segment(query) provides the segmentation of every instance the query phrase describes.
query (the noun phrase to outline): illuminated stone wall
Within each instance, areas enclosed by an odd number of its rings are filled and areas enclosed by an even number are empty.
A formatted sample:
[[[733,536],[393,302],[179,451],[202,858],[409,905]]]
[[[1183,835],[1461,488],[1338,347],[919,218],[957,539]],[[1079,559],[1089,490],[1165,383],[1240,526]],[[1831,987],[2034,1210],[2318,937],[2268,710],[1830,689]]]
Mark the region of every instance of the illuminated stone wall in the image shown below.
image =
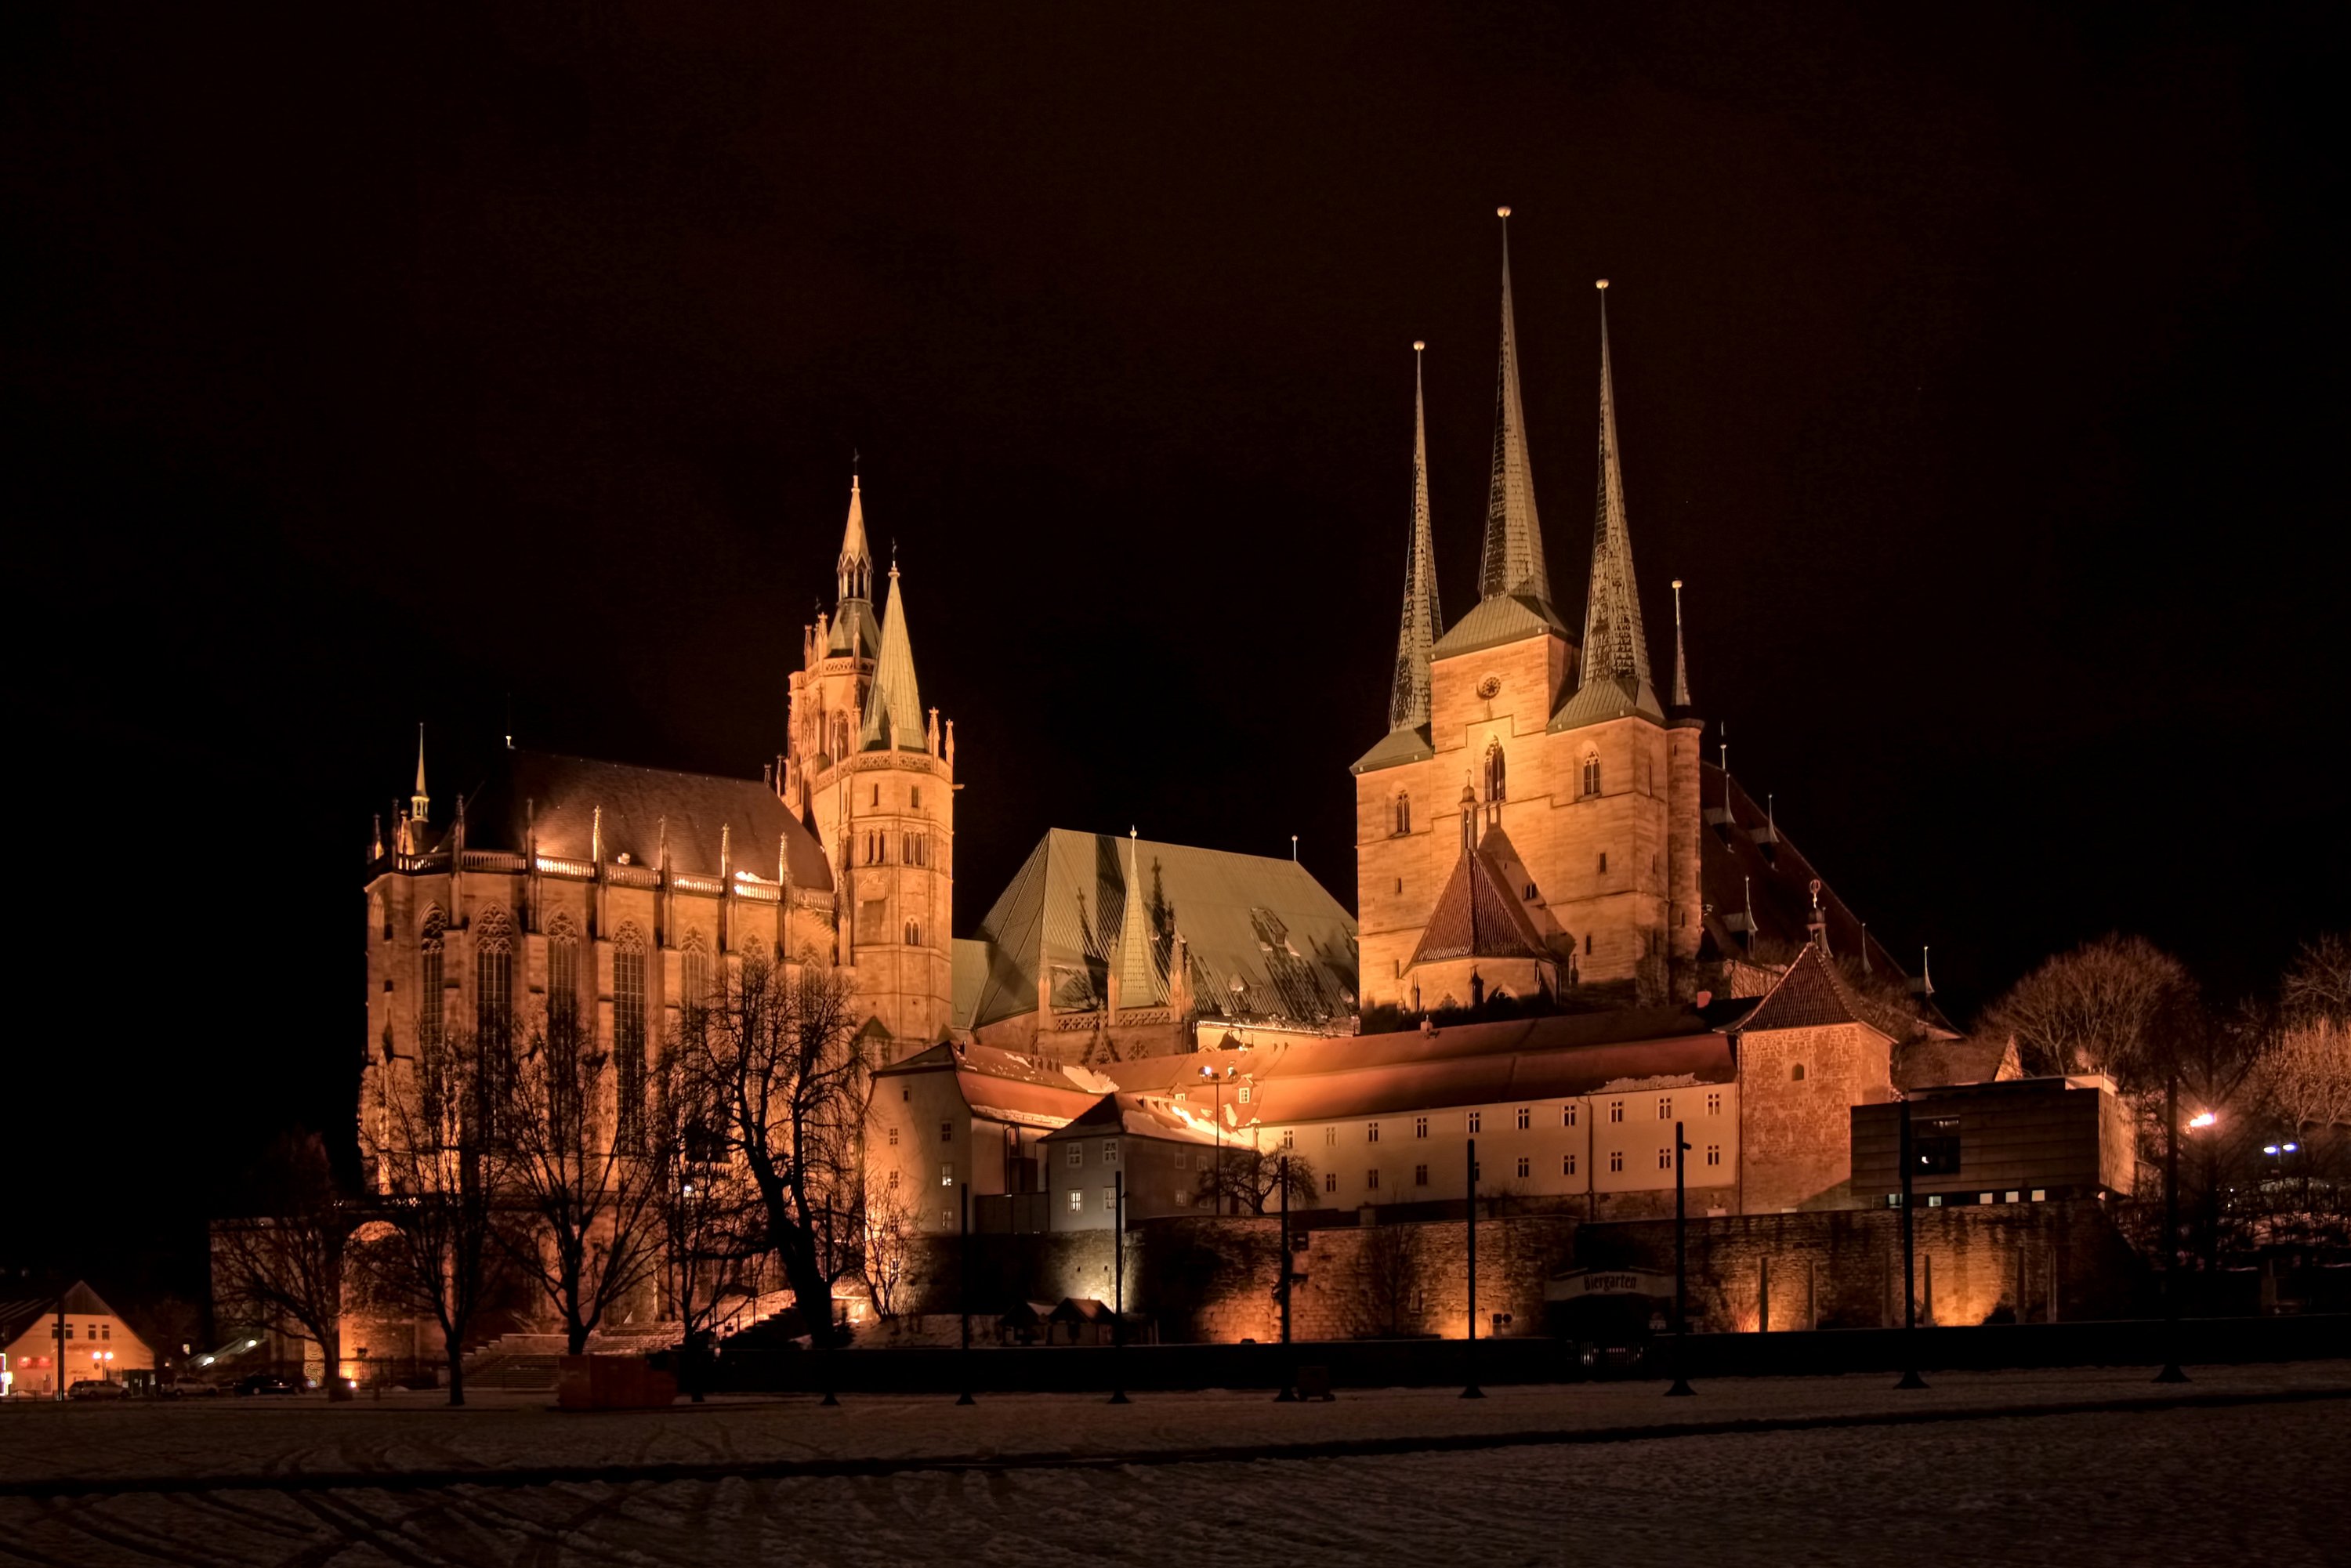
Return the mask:
[[[2084,1202],[1922,1208],[1916,1231],[1921,1321],[1947,1326],[2128,1315],[2149,1305],[2146,1273],[2101,1204]],[[1707,1332],[1749,1332],[1771,1331],[1899,1325],[1903,1309],[1898,1214],[1865,1209],[1693,1218],[1687,1227],[1692,1326]],[[1292,1257],[1300,1276],[1291,1301],[1293,1338],[1305,1341],[1464,1333],[1468,1317],[1464,1224],[1457,1221],[1315,1228]],[[1167,1341],[1278,1340],[1279,1220],[1206,1218],[1156,1222],[1133,1234],[1127,1249],[1129,1303],[1152,1315]],[[1552,1276],[1576,1267],[1673,1269],[1674,1228],[1670,1218],[1593,1225],[1557,1213],[1481,1219],[1478,1228],[1479,1332],[1520,1336],[1546,1333],[1544,1286]],[[976,1303],[1109,1295],[1112,1239],[1101,1233],[983,1239],[974,1262]],[[954,1312],[953,1241],[932,1243],[916,1267],[923,1311]]]

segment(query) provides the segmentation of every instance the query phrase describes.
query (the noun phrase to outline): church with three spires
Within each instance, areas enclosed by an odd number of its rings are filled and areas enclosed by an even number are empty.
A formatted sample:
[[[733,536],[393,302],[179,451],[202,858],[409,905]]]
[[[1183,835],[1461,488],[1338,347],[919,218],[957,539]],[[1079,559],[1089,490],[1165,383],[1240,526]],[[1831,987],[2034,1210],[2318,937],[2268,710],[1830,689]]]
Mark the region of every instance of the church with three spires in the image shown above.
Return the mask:
[[[1416,380],[1412,502],[1402,618],[1385,735],[1354,763],[1363,998],[1408,1015],[1479,1006],[1497,997],[1647,1004],[1687,998],[1702,989],[1742,992],[1762,983],[1766,958],[1787,959],[1818,925],[1827,942],[1892,976],[1892,962],[1789,849],[1772,821],[1703,757],[1705,726],[1691,700],[1675,580],[1676,632],[1671,685],[1661,694],[1654,674],[1635,572],[1602,279],[1595,495],[1590,562],[1580,632],[1554,603],[1529,451],[1506,237],[1494,436],[1476,605],[1448,627],[1440,608],[1426,465],[1426,423]]]

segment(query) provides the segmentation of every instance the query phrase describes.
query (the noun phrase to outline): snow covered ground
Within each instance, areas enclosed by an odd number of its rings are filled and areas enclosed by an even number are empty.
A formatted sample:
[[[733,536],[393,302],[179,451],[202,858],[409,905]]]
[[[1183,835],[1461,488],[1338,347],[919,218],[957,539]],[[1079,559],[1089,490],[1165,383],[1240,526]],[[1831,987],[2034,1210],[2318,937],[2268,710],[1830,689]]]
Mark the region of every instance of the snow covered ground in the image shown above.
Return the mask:
[[[2194,1396],[2330,1395],[2313,1401],[1883,1424],[1882,1414],[2074,1406],[2168,1396],[2140,1369],[1939,1376],[1927,1395],[1894,1395],[1884,1377],[1711,1383],[1693,1400],[1664,1401],[1656,1384],[1496,1390],[1481,1403],[1431,1390],[1348,1392],[1335,1405],[1273,1406],[1260,1394],[1150,1395],[1123,1408],[1080,1396],[1005,1396],[963,1410],[946,1399],[862,1398],[825,1411],[808,1399],[744,1400],[629,1415],[561,1416],[538,1397],[508,1396],[453,1413],[416,1396],[350,1406],[242,1401],[152,1406],[8,1406],[0,1416],[0,1563],[208,1564],[885,1563],[2342,1563],[2351,1558],[2351,1366],[2197,1370]],[[1856,1423],[1814,1429],[1629,1435],[1656,1426],[1815,1418]],[[1385,1441],[1398,1452],[1314,1454],[1331,1439]],[[859,1475],[794,1474],[792,1464],[872,1460]],[[121,1490],[41,1496],[99,1477]],[[1503,1441],[1467,1450],[1418,1444]]]

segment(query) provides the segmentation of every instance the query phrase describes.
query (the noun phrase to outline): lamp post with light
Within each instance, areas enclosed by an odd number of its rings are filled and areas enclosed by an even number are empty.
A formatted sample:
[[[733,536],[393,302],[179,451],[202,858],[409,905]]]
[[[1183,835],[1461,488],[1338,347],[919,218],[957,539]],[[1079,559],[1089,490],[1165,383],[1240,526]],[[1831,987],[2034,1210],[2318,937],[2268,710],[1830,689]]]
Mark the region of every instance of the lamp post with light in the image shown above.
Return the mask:
[[[2180,1384],[2189,1380],[2179,1362],[2179,1270],[2180,1250],[2178,1180],[2179,1146],[2181,1125],[2179,1103],[2179,1075],[2176,1064],[2167,1077],[2165,1109],[2166,1113],[2164,1269],[2163,1286],[2167,1360],[2154,1380],[2159,1384]],[[2213,1124],[2218,1118],[2208,1110],[2195,1116],[2189,1125],[2199,1130]]]

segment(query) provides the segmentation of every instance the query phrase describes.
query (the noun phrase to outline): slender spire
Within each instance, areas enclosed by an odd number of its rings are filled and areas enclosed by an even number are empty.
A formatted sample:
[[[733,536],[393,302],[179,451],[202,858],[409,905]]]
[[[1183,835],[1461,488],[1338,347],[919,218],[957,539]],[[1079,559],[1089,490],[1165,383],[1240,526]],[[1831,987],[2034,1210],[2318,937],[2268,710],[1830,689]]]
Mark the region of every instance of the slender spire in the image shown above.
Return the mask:
[[[842,549],[838,562],[838,599],[844,601],[871,601],[872,561],[863,518],[859,476],[853,471]]]
[[[893,562],[889,573],[889,597],[883,611],[879,657],[864,710],[859,747],[925,751],[924,715],[912,656],[899,571]]]
[[[1407,552],[1406,578],[1390,714],[1391,730],[1416,727],[1430,723],[1430,664],[1432,644],[1442,630],[1442,618],[1434,561],[1426,440],[1425,407],[1420,368],[1425,341],[1416,340],[1416,408],[1413,465],[1413,512]]]
[[[1586,686],[1605,679],[1629,680],[1646,685],[1651,676],[1636,591],[1619,455],[1612,371],[1604,302],[1607,279],[1596,283],[1602,293],[1602,343],[1599,479],[1596,500],[1593,557],[1586,614],[1582,681]]]
[[[417,764],[413,789],[411,800],[411,814],[415,821],[422,822],[429,820],[430,797],[427,789],[424,754],[424,727],[421,721],[418,727],[418,741]]]
[[[1128,1008],[1150,1006],[1156,1000],[1157,979],[1151,959],[1151,942],[1146,907],[1139,875],[1139,845],[1136,830],[1131,827],[1125,870],[1125,896],[1120,942],[1120,988],[1122,1004]]]
[[[1692,706],[1687,676],[1687,666],[1683,632],[1681,601],[1682,580],[1672,580],[1675,609],[1675,663],[1670,704],[1676,710],[1687,710]]]
[[[1479,583],[1482,599],[1507,594],[1533,599],[1548,605],[1551,598],[1526,439],[1505,222],[1503,248],[1500,343],[1493,454]],[[1498,215],[1507,221],[1510,208],[1498,208]]]

